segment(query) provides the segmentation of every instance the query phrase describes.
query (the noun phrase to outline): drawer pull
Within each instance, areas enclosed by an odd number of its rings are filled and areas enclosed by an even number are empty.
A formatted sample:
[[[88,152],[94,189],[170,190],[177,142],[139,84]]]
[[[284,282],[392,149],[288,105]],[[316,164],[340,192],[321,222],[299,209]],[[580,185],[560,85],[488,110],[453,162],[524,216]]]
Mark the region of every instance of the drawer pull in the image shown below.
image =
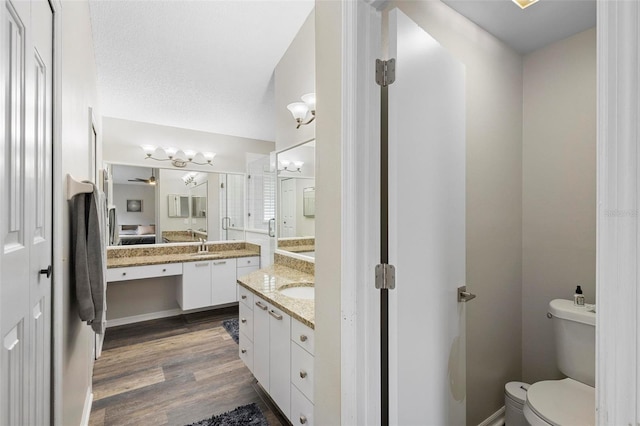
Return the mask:
[[[303,379],[307,377],[307,372],[303,370],[300,370],[300,374],[299,372],[300,378],[304,378]]]
[[[300,335],[300,341],[303,342],[307,341],[308,339],[306,335]]]
[[[255,305],[262,309],[263,310],[267,310],[267,306],[263,304],[259,301],[254,303],[256,304]]]
[[[247,296],[245,295],[241,295],[241,299],[244,299],[242,300],[247,299]]]
[[[307,423],[307,419],[306,416],[302,415],[301,415],[299,419],[299,420],[301,424],[305,424]]]
[[[246,323],[248,321],[244,318],[242,318],[241,321],[242,323]]]
[[[248,351],[245,349],[241,349],[241,353],[244,354]]]
[[[207,262],[203,262],[205,263],[196,263],[195,266],[198,267],[208,266],[209,263]]]
[[[163,267],[162,272],[166,272],[166,268],[164,268]]]
[[[222,265],[227,263],[227,261],[220,261],[218,262],[213,262],[215,266],[216,265]]]
[[[283,316],[279,314],[277,314],[274,310],[270,310],[269,313],[271,316],[278,320],[282,320],[283,318]]]
[[[122,276],[126,276],[126,272],[124,272],[123,271]]]

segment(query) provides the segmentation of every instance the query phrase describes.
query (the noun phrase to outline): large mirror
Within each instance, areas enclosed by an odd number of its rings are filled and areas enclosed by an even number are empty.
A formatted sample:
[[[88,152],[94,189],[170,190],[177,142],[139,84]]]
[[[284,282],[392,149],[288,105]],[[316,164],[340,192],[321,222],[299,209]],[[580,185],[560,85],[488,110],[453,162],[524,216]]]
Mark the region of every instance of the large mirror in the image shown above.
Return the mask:
[[[278,249],[287,251],[314,258],[315,252],[315,140],[308,142],[278,153],[276,158],[277,176],[277,241]]]
[[[244,218],[245,214],[245,174],[207,173],[173,169],[158,169],[116,164],[107,164],[105,168],[108,177],[107,196],[109,207],[109,245],[118,245],[159,244],[180,242],[245,240]]]

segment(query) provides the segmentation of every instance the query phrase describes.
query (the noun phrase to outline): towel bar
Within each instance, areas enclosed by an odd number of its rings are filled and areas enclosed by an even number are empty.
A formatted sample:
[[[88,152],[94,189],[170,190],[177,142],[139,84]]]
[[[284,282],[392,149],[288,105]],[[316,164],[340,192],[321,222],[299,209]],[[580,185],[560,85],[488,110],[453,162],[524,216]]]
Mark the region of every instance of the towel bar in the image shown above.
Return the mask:
[[[75,195],[82,193],[89,193],[93,192],[93,185],[90,183],[81,182],[77,180],[67,173],[66,180],[67,196],[67,200],[72,200]]]

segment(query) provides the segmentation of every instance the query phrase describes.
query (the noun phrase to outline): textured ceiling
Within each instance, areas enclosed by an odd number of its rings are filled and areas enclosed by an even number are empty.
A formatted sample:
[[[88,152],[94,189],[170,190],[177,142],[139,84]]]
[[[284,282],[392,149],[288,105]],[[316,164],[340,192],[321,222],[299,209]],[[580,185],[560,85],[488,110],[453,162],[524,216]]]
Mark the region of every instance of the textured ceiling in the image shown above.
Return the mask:
[[[98,77],[98,87],[102,115],[125,119],[273,141],[275,137],[273,70],[314,6],[314,0],[278,1],[268,0],[152,1],[148,0],[126,1],[89,0]]]
[[[529,53],[544,46],[590,28],[596,25],[596,0],[541,0],[523,10],[510,0],[441,0],[446,4],[504,42],[518,52],[524,54]]]

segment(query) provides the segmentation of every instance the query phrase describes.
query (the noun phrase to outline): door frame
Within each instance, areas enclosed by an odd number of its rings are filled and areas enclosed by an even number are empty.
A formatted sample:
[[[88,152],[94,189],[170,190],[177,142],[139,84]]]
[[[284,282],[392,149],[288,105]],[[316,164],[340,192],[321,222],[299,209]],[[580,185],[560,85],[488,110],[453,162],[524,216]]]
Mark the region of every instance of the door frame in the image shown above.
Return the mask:
[[[62,168],[62,80],[61,72],[62,66],[63,9],[61,0],[49,0],[53,13],[53,139],[52,155],[53,159],[53,187],[52,206],[53,210],[52,235],[53,244],[52,307],[52,340],[51,369],[52,373],[51,406],[51,417],[53,425],[61,425],[63,420],[62,410],[63,404],[64,339],[63,310],[64,304],[62,288],[64,267],[63,260],[63,241],[62,228],[59,224],[63,221],[63,205],[65,201]]]
[[[597,152],[598,173],[597,264],[596,392],[597,424],[637,424],[640,420],[640,317],[636,313],[640,300],[639,256],[640,252],[640,226],[637,207],[640,200],[640,183],[637,178],[640,167],[639,141],[640,103],[639,60],[640,30],[640,5],[635,2],[615,2],[597,0],[598,133]],[[342,3],[342,188],[342,193],[341,346],[341,424],[379,424],[379,378],[367,375],[368,371],[379,371],[379,333],[377,292],[374,288],[373,266],[377,263],[378,217],[369,214],[377,211],[379,180],[375,173],[379,165],[380,157],[376,149],[371,149],[379,140],[377,109],[371,106],[380,104],[373,81],[372,66],[379,52],[382,32],[380,10],[387,6],[388,0],[360,0]],[[626,204],[629,215],[619,215],[621,211],[615,203]],[[636,155],[618,155],[619,151]],[[619,242],[620,235],[630,237]],[[612,204],[605,204],[609,196]]]

